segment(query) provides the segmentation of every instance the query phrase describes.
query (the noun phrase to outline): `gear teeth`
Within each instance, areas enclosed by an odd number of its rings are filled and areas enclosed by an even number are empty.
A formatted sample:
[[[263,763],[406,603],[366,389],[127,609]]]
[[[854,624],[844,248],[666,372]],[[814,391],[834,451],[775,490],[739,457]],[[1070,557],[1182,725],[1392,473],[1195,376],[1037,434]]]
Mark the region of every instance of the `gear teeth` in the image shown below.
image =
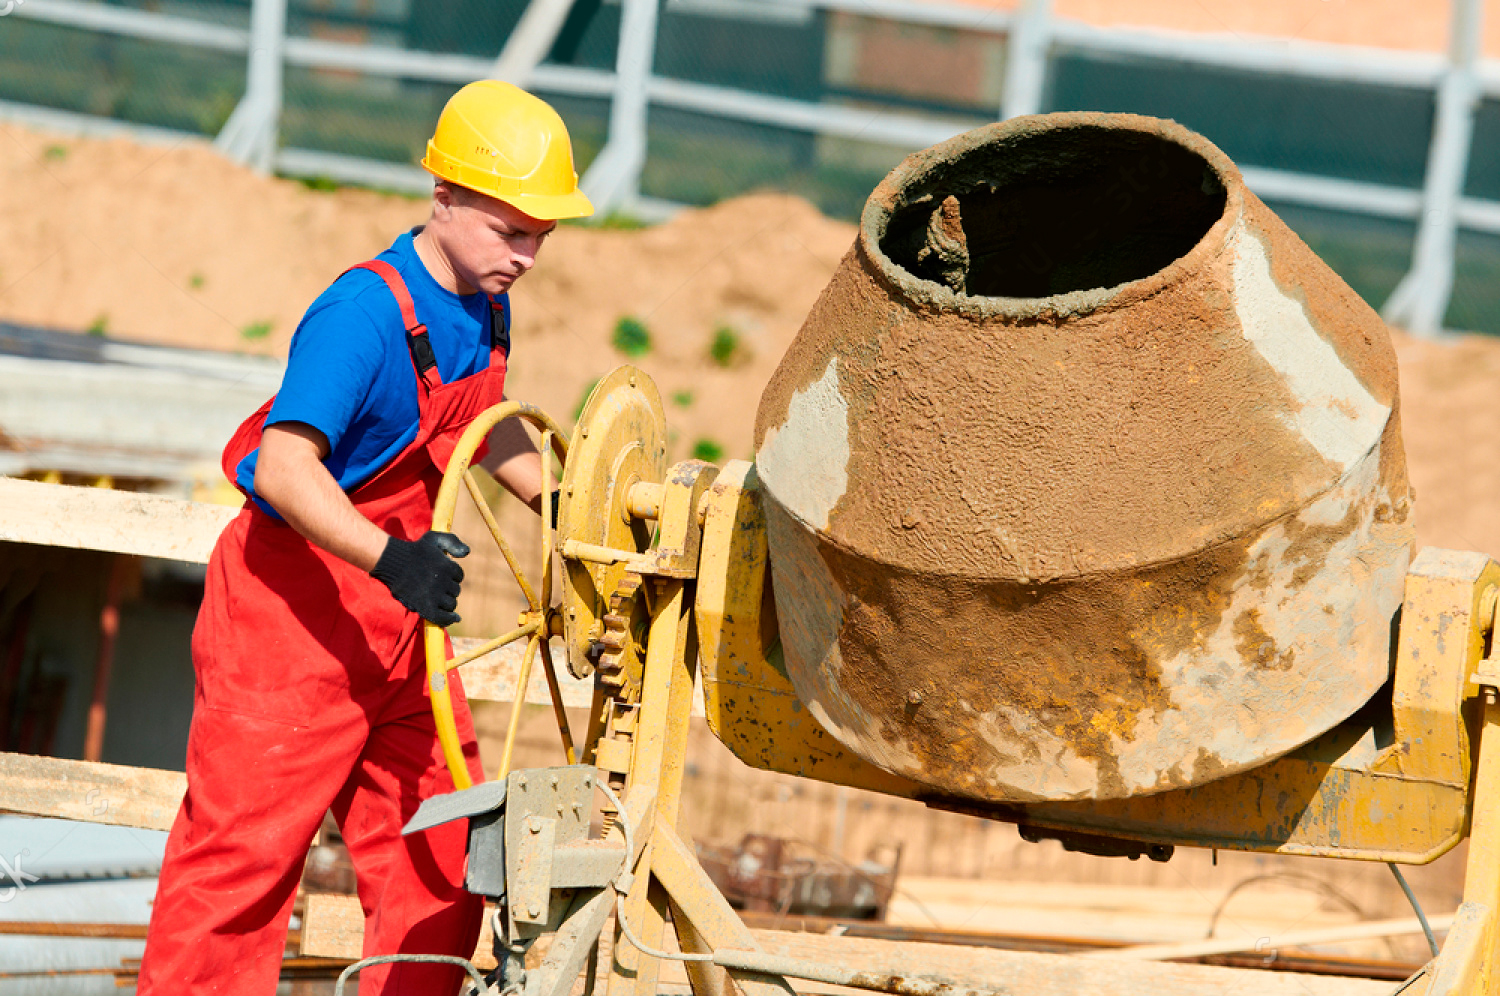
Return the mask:
[[[602,617],[603,631],[599,641],[605,649],[600,658],[597,669],[601,683],[617,689],[624,689],[629,679],[625,657],[632,652],[634,643],[630,628],[631,603],[636,596],[643,582],[642,575],[627,572],[609,597],[609,611]]]

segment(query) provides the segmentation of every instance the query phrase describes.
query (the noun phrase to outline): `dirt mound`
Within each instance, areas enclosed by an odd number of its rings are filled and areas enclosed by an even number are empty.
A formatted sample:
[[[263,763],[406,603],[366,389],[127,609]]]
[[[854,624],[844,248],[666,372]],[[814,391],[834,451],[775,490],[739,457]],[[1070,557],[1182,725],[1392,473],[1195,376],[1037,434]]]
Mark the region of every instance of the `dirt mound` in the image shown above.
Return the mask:
[[[259,177],[224,160],[205,144],[146,147],[124,140],[67,139],[0,125],[0,317],[14,321],[101,332],[142,341],[282,355],[303,309],[339,271],[385,247],[397,233],[425,218],[425,201],[361,190],[314,191],[297,182]],[[637,362],[659,380],[676,436],[674,456],[686,456],[701,438],[721,445],[726,457],[748,457],[753,415],[762,387],[853,237],[853,226],[823,217],[806,201],[761,193],[681,215],[666,224],[633,232],[566,226],[550,241],[537,270],[516,287],[517,353],[510,391],[569,421],[588,383],[624,358],[609,345],[618,318],[635,315],[649,330],[653,349]],[[1500,425],[1500,341],[1472,336],[1433,344],[1398,335],[1404,424],[1422,543],[1500,552],[1500,467],[1492,457]],[[730,328],[740,345],[726,368],[708,357],[714,331]]]
[[[0,219],[0,315],[7,319],[166,344],[282,355],[305,307],[344,268],[381,250],[401,231],[425,219],[426,201],[362,191],[314,191],[294,181],[262,178],[229,163],[203,143],[154,148],[125,141],[63,139],[0,125]],[[714,440],[728,456],[749,456],[751,417],[759,391],[854,234],[851,226],[825,218],[799,198],[769,194],[749,196],[641,231],[604,231],[568,225],[551,240],[539,266],[515,291],[517,350],[510,392],[570,419],[588,383],[624,359],[608,344],[618,318],[635,315],[649,330],[653,349],[637,361],[655,376],[672,407],[681,456],[700,438]],[[708,358],[714,330],[728,327],[740,343],[726,368]]]

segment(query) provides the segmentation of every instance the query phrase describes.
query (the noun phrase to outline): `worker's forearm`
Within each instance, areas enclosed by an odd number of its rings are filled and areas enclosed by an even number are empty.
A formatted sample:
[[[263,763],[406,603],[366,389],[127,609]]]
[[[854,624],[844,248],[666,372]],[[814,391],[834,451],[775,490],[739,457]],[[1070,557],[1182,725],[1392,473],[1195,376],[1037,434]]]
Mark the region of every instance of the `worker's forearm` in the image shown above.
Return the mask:
[[[481,465],[504,487],[534,511],[540,513],[542,488],[541,475],[541,456],[519,419],[509,419],[498,424],[490,436],[490,451]]]
[[[265,431],[255,477],[255,492],[303,537],[328,552],[367,572],[373,569],[385,548],[388,537],[386,533],[358,512],[323,464],[316,448],[303,438],[277,432],[279,427],[273,426]]]

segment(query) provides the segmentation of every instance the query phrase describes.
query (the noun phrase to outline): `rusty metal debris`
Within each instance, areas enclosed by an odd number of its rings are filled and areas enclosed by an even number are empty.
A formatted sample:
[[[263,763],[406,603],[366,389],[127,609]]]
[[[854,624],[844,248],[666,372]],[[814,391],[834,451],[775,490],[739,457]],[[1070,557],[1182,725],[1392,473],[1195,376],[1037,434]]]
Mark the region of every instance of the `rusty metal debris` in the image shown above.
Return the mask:
[[[900,844],[881,849],[884,853],[854,864],[829,859],[795,839],[762,834],[745,834],[736,846],[697,843],[697,860],[733,907],[740,910],[773,913],[783,916],[814,916],[866,921],[884,921],[895,888],[902,850]]]

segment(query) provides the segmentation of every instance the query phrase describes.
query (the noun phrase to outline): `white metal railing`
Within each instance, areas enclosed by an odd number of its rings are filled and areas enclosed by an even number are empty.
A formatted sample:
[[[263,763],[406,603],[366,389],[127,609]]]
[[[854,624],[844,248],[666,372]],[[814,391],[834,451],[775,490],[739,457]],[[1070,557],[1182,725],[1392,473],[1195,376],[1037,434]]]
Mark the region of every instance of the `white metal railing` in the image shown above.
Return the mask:
[[[620,0],[623,10],[615,72],[541,64],[570,0],[532,0],[524,32],[518,28],[498,60],[289,36],[285,32],[287,0],[253,0],[249,30],[85,0],[24,0],[9,15],[98,32],[246,55],[247,90],[214,143],[225,153],[257,169],[419,191],[431,180],[414,166],[279,146],[283,71],[287,65],[454,83],[492,76],[501,67],[515,82],[546,92],[611,100],[608,140],[584,176],[584,186],[603,211],[662,206],[640,196],[640,177],[648,152],[646,120],[653,105],[758,124],[916,149],[986,122],[804,101],[669,78],[652,72],[660,3],[706,9],[744,5],[744,0]],[[1243,168],[1248,185],[1266,198],[1328,209],[1418,222],[1411,267],[1383,309],[1385,317],[1422,335],[1439,331],[1451,292],[1457,229],[1500,234],[1500,202],[1463,197],[1475,105],[1484,96],[1500,97],[1500,61],[1479,58],[1481,0],[1452,0],[1451,44],[1445,55],[1286,40],[1093,26],[1052,16],[1051,0],[1023,0],[1015,11],[961,3],[916,3],[909,0],[754,0],[756,10],[803,17],[821,9],[910,23],[1005,35],[1007,57],[1000,118],[1040,110],[1049,59],[1064,51],[1137,57],[1315,79],[1431,90],[1437,106],[1424,185],[1421,190],[1257,167]],[[183,134],[32,106],[0,102],[0,117],[82,132],[131,132],[147,139],[182,140]]]

